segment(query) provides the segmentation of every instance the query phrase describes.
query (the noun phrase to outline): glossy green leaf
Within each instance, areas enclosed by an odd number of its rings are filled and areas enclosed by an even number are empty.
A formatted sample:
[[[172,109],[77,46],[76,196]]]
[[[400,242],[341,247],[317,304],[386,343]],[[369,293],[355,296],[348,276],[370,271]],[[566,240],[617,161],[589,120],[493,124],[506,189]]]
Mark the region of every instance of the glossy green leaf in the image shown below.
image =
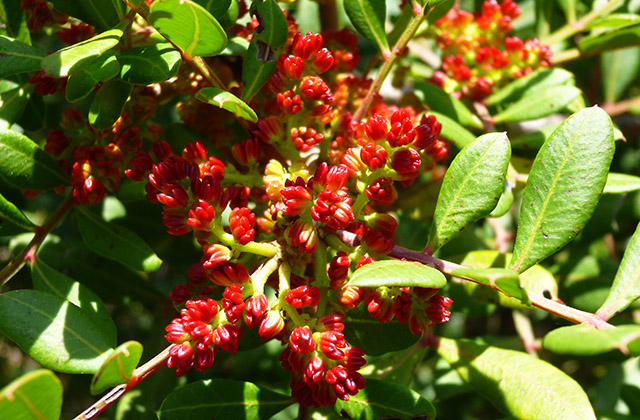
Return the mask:
[[[607,29],[605,31],[586,36],[578,42],[578,46],[583,54],[595,54],[610,50],[640,45],[640,21],[626,25]]]
[[[386,16],[386,4],[385,0],[343,0],[345,11],[351,22],[357,31],[383,54],[389,52],[389,47],[384,27]]]
[[[116,327],[107,309],[101,299],[87,287],[52,268],[39,258],[36,258],[36,260],[31,266],[32,279],[35,289],[45,291],[57,296],[70,302],[84,311],[86,315],[94,324],[97,330],[101,332],[106,342],[113,347],[116,343]]]
[[[98,394],[111,387],[124,383],[128,383],[133,377],[133,372],[140,360],[143,348],[139,342],[135,341],[128,341],[117,347],[106,359],[103,364],[93,378],[91,384],[91,393],[94,395]]]
[[[126,13],[126,3],[120,0],[52,0],[55,9],[59,11],[79,19],[101,30],[105,30],[114,26],[119,23]]]
[[[545,336],[543,342],[544,348],[555,353],[561,354],[582,355],[593,355],[618,350],[626,355],[632,356],[636,356],[640,355],[640,325],[621,325],[611,329],[597,329],[591,325],[581,324],[558,328],[552,331]]]
[[[0,236],[12,235],[26,231],[34,231],[36,227],[16,206],[0,194]]]
[[[462,102],[454,98],[443,90],[432,83],[417,81],[414,84],[414,91],[417,97],[423,102],[429,105],[432,110],[444,114],[464,126],[476,129],[483,129],[483,125],[479,118],[472,113]]]
[[[213,56],[223,51],[227,43],[226,33],[216,19],[203,7],[191,0],[156,0],[151,4],[148,19],[152,26],[166,37],[184,53],[186,57],[192,58],[198,56]]]
[[[215,379],[203,380],[188,384],[175,390],[165,398],[157,414],[160,420],[180,420],[200,418],[255,419],[267,419],[293,403],[291,397],[258,386],[251,383],[217,378]]]
[[[411,333],[410,328],[406,325],[400,325],[396,319],[389,322],[382,323],[371,317],[364,305],[360,305],[346,313],[344,320],[345,327],[343,332],[347,341],[352,345],[361,348],[365,350],[366,354],[373,356],[378,356],[393,351],[405,350],[416,343],[420,337]],[[393,337],[393,340],[389,340],[388,337]]]
[[[19,188],[34,190],[47,189],[67,184],[69,180],[52,158],[27,137],[17,132],[5,130],[0,132],[0,175],[7,182]]]
[[[514,195],[513,190],[516,183],[507,175],[503,191],[495,207],[487,217],[498,218],[504,216],[510,209],[514,201]]]
[[[612,27],[624,26],[632,23],[640,21],[640,15],[629,13],[612,13],[605,16],[599,17],[587,25],[584,29],[590,30],[595,28]]]
[[[219,55],[244,55],[247,51],[249,47],[249,43],[246,39],[242,37],[236,36],[237,37],[230,38],[228,43],[225,49]]]
[[[495,105],[505,102],[514,101],[524,96],[556,86],[573,86],[575,83],[575,76],[570,72],[559,67],[554,67],[540,69],[530,74],[515,80],[491,94],[485,100],[486,105]]]
[[[632,303],[640,297],[640,225],[639,223],[626,249],[607,298],[598,310],[597,315],[604,319],[608,319],[627,308]]]
[[[431,110],[428,114],[435,115],[438,121],[442,124],[441,136],[447,139],[460,149],[462,149],[476,140],[476,136],[461,125],[456,121],[445,115]]]
[[[109,50],[102,54],[79,71],[74,73],[69,76],[65,89],[65,97],[68,102],[76,102],[88,96],[94,89],[97,83],[105,81],[117,75],[120,70],[120,65],[113,51]]]
[[[68,301],[50,293],[38,290],[15,290],[0,295],[0,332],[16,344],[32,358],[46,368],[65,373],[95,373],[102,364],[110,347],[99,330],[82,310]]]
[[[157,270],[162,262],[148,245],[135,232],[111,222],[104,222],[86,209],[80,209],[76,214],[79,229],[85,245],[94,252],[107,258],[120,262],[138,270],[149,272]]]
[[[406,419],[414,417],[421,418],[436,418],[436,412],[431,402],[424,398],[418,393],[407,387],[396,384],[374,379],[367,379],[365,387],[347,401],[337,400],[335,407],[337,413],[346,413],[352,420],[376,420],[389,417]]]
[[[494,105],[505,102],[517,100],[520,97],[535,93],[539,93],[554,86],[571,85],[575,83],[575,76],[570,72],[558,67],[541,69],[521,78],[514,80],[502,88],[497,90],[484,100],[487,105]]]
[[[0,412],[5,419],[24,420],[58,420],[61,412],[63,388],[61,382],[53,372],[43,369],[38,369],[27,373],[10,383],[0,390]]]
[[[39,49],[30,46],[22,42],[0,34],[0,77],[2,78],[11,75],[40,70],[42,59],[47,56],[45,52]]]
[[[521,272],[556,252],[574,238],[582,229],[593,213],[605,184],[608,171],[615,150],[612,124],[608,115],[601,108],[593,107],[581,111],[568,118],[550,136],[540,150],[531,169],[524,192],[516,240],[510,268]]]
[[[525,353],[479,344],[466,340],[453,340],[439,337],[438,354],[448,362],[459,374],[467,382],[479,393],[500,409],[519,419],[544,420],[596,419],[595,415],[585,392],[575,381],[559,369],[544,361]]]
[[[209,12],[219,21],[225,14],[229,8],[231,4],[231,0],[193,0],[197,3],[204,8]]]
[[[620,194],[640,190],[640,177],[635,176],[621,173],[608,173],[607,180],[604,189],[603,194]]]
[[[117,57],[122,67],[120,76],[123,81],[134,84],[145,85],[162,82],[173,76],[177,73],[181,63],[181,54],[170,43],[164,42],[159,42],[143,46],[131,48],[120,52]]]
[[[67,76],[82,69],[94,60],[98,59],[102,54],[116,46],[119,42],[127,25],[128,21],[119,24],[114,28],[101,33],[89,39],[64,48],[53,53],[45,57],[42,61],[42,66],[47,74],[56,77],[60,77]]]
[[[602,82],[604,97],[605,101],[614,103],[619,100],[627,91],[630,85],[636,78],[640,69],[640,47],[630,48],[622,50],[603,53],[600,58],[602,70]]]
[[[249,102],[265,83],[276,68],[276,60],[281,50],[285,46],[288,34],[288,26],[286,18],[282,10],[274,0],[266,0],[262,2],[253,2],[251,10],[252,14],[256,16],[261,23],[255,30],[243,62],[242,73],[243,88],[241,97],[245,102]]]
[[[23,113],[30,99],[33,85],[27,81],[24,83],[17,83],[10,80],[0,80],[0,120],[3,120],[7,128],[19,120]]]
[[[232,94],[232,93],[219,88],[207,87],[199,90],[195,95],[196,99],[209,104],[217,106],[230,112],[239,117],[253,122],[257,122],[258,118],[254,110],[239,98]]]
[[[577,97],[581,94],[581,90],[572,86],[556,86],[540,91],[532,92],[528,95],[522,97],[516,102],[508,107],[503,111],[497,114],[493,117],[494,123],[526,121],[541,118],[561,111]]]
[[[120,116],[127,101],[131,93],[133,86],[129,84],[116,79],[111,79],[102,85],[100,89],[94,97],[89,110],[88,121],[94,129],[104,130],[112,126]]]
[[[432,226],[427,245],[434,252],[440,248],[464,229],[469,223],[489,214],[495,207],[504,188],[507,170],[511,153],[510,143],[505,133],[490,133],[482,136],[461,151],[452,162],[444,178],[438,198]]]
[[[353,273],[347,285],[352,286],[364,287],[397,286],[401,287],[412,286],[430,288],[443,288],[446,284],[446,277],[438,270],[428,266],[408,261],[390,260],[381,260],[361,267]]]

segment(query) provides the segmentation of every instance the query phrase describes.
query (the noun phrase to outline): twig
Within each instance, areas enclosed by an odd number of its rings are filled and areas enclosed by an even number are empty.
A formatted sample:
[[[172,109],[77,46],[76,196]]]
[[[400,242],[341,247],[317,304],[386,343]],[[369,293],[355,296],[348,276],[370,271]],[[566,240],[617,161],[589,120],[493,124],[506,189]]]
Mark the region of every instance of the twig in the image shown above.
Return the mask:
[[[133,373],[133,379],[128,383],[122,384],[115,387],[74,419],[75,420],[86,420],[93,419],[122,397],[126,393],[137,385],[147,377],[162,367],[169,356],[169,350],[171,346],[167,346],[164,350],[142,366],[135,369]]]
[[[615,116],[629,112],[635,107],[640,107],[640,96],[632,98],[626,100],[614,103],[608,102],[602,105],[603,110],[604,110],[611,116]]]
[[[543,44],[551,45],[562,41],[582,31],[592,22],[599,17],[607,14],[619,7],[622,2],[621,0],[611,0],[604,6],[587,14],[577,21],[568,23],[540,41]]]
[[[75,203],[73,196],[69,194],[57,209],[49,217],[41,227],[36,228],[34,236],[28,245],[6,266],[0,272],[0,287],[2,287],[28,262],[34,262],[38,249],[48,234],[56,227],[59,222]]]
[[[355,121],[360,121],[364,116],[368,110],[375,96],[379,91],[384,81],[389,73],[404,51],[409,41],[411,40],[418,28],[426,18],[426,8],[416,8],[414,17],[400,37],[388,56],[383,56],[383,63],[381,67],[360,106],[355,113],[353,117]]]
[[[530,318],[524,313],[517,309],[513,309],[512,314],[515,328],[522,342],[524,348],[526,352],[533,356],[538,357],[537,351],[540,347],[539,343],[536,340],[532,327]]]

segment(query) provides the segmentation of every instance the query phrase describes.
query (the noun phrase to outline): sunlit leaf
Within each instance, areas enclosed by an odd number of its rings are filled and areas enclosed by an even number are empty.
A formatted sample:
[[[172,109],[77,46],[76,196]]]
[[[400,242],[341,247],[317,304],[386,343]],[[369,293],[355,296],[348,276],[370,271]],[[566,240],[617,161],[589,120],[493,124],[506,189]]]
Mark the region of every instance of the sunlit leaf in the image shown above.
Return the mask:
[[[563,122],[547,140],[536,157],[525,187],[513,257],[509,268],[521,272],[559,250],[578,234],[592,215],[605,184],[608,171],[614,152],[613,128],[609,116],[600,108],[594,107],[580,111]]]
[[[197,100],[217,106],[230,112],[239,117],[253,122],[257,122],[258,118],[254,110],[239,98],[234,95],[230,92],[218,88],[210,87],[199,89],[195,96]]]
[[[495,123],[526,121],[541,118],[561,111],[577,97],[581,94],[581,90],[572,86],[555,86],[539,91],[532,92],[528,95],[522,97],[516,102],[508,107],[503,111],[495,115],[493,119]]]
[[[108,357],[93,378],[91,384],[91,393],[94,395],[98,394],[109,388],[120,384],[130,382],[133,378],[133,372],[141,358],[143,347],[138,341],[129,341],[117,347]]]
[[[559,369],[544,361],[526,353],[478,344],[467,340],[454,340],[441,337],[438,344],[438,354],[448,362],[466,382],[498,408],[521,420],[596,419],[595,415],[585,392],[575,381]]]
[[[0,390],[0,412],[5,419],[26,420],[59,420],[62,403],[62,384],[54,373],[44,369],[38,369],[27,373],[12,382]]]
[[[505,133],[490,133],[482,136],[461,151],[450,165],[444,178],[434,214],[434,219],[431,229],[428,245],[432,251],[436,251],[465,228],[467,224],[489,214],[495,207],[504,188],[505,180],[511,152],[509,141]]]
[[[482,122],[460,101],[454,98],[439,87],[427,82],[416,81],[414,84],[414,89],[416,96],[433,110],[441,113],[456,121],[460,124],[467,127],[478,129],[483,129]]]
[[[442,288],[446,283],[446,279],[440,271],[434,268],[424,265],[407,261],[389,260],[381,260],[361,267],[353,273],[347,285],[352,286],[364,287],[397,286],[403,287],[408,286],[412,286],[428,288]]]
[[[133,86],[116,79],[111,79],[102,85],[100,89],[94,97],[89,110],[88,120],[92,127],[99,130],[107,129],[115,123],[122,113],[125,104],[129,98],[132,91]]]
[[[120,52],[117,57],[117,59],[122,67],[120,76],[122,80],[133,84],[146,85],[161,82],[168,79],[176,74],[181,64],[181,57],[180,52],[173,47],[170,43],[164,42],[159,42],[143,46],[131,48]]]
[[[0,194],[0,236],[12,235],[26,231],[31,231],[35,230],[35,225],[12,203]]]
[[[626,355],[635,356],[640,355],[640,325],[621,325],[611,329],[597,329],[590,325],[581,324],[558,328],[552,331],[545,336],[543,342],[544,348],[555,353],[561,354],[582,355],[592,355],[599,354],[615,350],[619,350]]]
[[[47,292],[36,290],[15,290],[0,295],[0,332],[16,344],[32,358],[46,368],[67,373],[93,373],[97,371],[111,348],[100,331],[82,310],[70,302]]]
[[[48,154],[27,137],[14,131],[0,130],[0,172],[0,176],[7,182],[20,188],[33,190],[48,189],[69,183],[68,177]]]
[[[113,50],[108,50],[80,70],[69,76],[65,89],[65,98],[70,102],[76,102],[88,96],[94,89],[97,83],[107,80],[117,75],[120,70],[120,66]]]
[[[384,27],[386,15],[386,7],[385,0],[344,0],[344,5],[345,11],[351,22],[359,33],[372,44],[381,52],[384,53],[389,51],[389,47]]]

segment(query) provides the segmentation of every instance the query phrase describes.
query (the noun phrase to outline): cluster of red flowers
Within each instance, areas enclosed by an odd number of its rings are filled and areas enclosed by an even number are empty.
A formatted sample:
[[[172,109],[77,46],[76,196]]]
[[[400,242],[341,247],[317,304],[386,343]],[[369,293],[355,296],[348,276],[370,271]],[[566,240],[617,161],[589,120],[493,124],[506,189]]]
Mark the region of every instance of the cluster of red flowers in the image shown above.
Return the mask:
[[[209,155],[203,143],[189,143],[179,156],[173,153],[165,142],[156,143],[150,155],[139,154],[127,175],[137,181],[148,175],[147,198],[164,206],[163,220],[170,234],[180,235],[192,232],[204,251],[200,261],[188,273],[189,282],[175,287],[170,297],[178,304],[186,303],[186,308],[167,328],[167,338],[172,344],[168,365],[181,375],[194,366],[199,371],[209,368],[219,347],[233,353],[244,330],[256,328],[262,340],[277,338],[286,346],[280,358],[285,369],[292,373],[291,385],[294,399],[307,406],[333,405],[337,399],[346,400],[364,386],[364,379],[357,371],[365,362],[363,350],[349,344],[343,334],[343,313],[364,301],[373,318],[386,322],[395,316],[419,335],[434,325],[448,320],[450,299],[436,295],[437,289],[405,288],[364,288],[344,287],[349,273],[392,252],[397,221],[385,212],[397,197],[396,184],[406,186],[447,156],[447,146],[439,136],[441,127],[434,116],[418,115],[411,107],[386,106],[378,96],[362,122],[352,118],[371,81],[350,74],[358,60],[354,35],[344,30],[325,35],[290,33],[287,50],[277,59],[277,70],[252,102],[261,118],[247,129],[250,137],[232,146],[226,164]],[[244,253],[263,255],[261,244],[278,249],[274,266],[247,267],[240,262]],[[214,108],[198,107],[196,127],[223,126]],[[180,71],[177,83],[189,91],[206,83]],[[181,107],[182,122],[189,123],[196,116],[186,100]],[[340,242],[341,231],[360,238],[356,245]],[[264,286],[276,287],[276,299],[269,303],[264,293]],[[275,284],[268,279],[276,269],[280,280]],[[224,291],[220,300],[211,299],[221,287]],[[229,206],[228,218],[224,224],[222,215]],[[328,244],[336,240],[341,243],[338,249]],[[290,19],[289,28],[297,29]]]
[[[548,46],[540,44],[537,39],[522,40],[515,36],[506,36],[512,29],[512,20],[520,15],[519,6],[512,0],[503,0],[500,4],[495,0],[488,0],[483,3],[481,12],[474,14],[455,7],[435,23],[434,30],[438,46],[442,51],[442,69],[435,72],[432,81],[448,92],[459,98],[470,98],[477,101],[489,95],[495,87],[503,86],[514,79],[521,77],[540,67],[545,67],[551,65],[551,52]]]

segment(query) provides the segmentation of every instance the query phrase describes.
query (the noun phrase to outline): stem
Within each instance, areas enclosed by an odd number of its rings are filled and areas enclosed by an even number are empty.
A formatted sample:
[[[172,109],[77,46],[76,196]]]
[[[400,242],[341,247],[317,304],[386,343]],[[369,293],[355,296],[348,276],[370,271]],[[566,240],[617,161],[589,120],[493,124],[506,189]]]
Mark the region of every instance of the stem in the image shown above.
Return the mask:
[[[551,45],[562,41],[582,31],[592,22],[599,17],[607,14],[613,11],[622,3],[621,0],[611,0],[606,5],[599,9],[590,12],[577,21],[568,23],[540,41],[542,44]]]
[[[529,291],[527,291],[528,296],[533,305],[538,308],[569,321],[575,323],[586,323],[601,329],[610,329],[615,327],[601,318],[594,314],[576,309],[572,307],[564,305]],[[450,276],[453,270],[461,268],[469,268],[461,265],[434,257],[426,253],[410,250],[396,245],[388,255],[393,258],[419,262],[434,268]],[[350,232],[342,231],[337,231],[336,234],[342,241],[348,244],[357,242],[359,236]],[[480,285],[502,292],[494,286],[476,282]],[[473,279],[462,276],[455,276],[464,280],[475,282]]]
[[[297,420],[307,420],[310,418],[309,415],[309,407],[305,406],[302,404],[298,404],[299,408],[298,411],[298,415]]]
[[[320,17],[321,29],[323,32],[327,30],[337,30],[339,25],[337,4],[335,0],[324,2],[319,2],[319,13]]]
[[[171,346],[167,346],[164,350],[142,366],[134,370],[133,375],[133,379],[128,383],[122,384],[115,387],[101,398],[95,403],[73,419],[75,420],[86,420],[94,418],[104,411],[111,405],[117,401],[126,393],[151,374],[158,370],[165,362],[169,356],[169,350]]]
[[[517,309],[513,309],[512,314],[515,328],[523,344],[525,351],[534,357],[538,357],[537,351],[540,347],[536,340],[532,327],[530,318],[523,312]]]
[[[578,48],[572,48],[560,52],[553,55],[553,64],[560,64],[569,61],[584,57],[581,52]]]
[[[608,102],[603,104],[602,108],[611,116],[616,116],[631,111],[632,108],[636,107],[640,107],[640,96],[628,99],[615,103]]]
[[[262,265],[251,275],[253,285],[255,291],[259,293],[263,293],[264,286],[268,278],[272,273],[276,271],[281,263],[281,257],[279,253],[270,259]]]
[[[220,225],[216,225],[213,229],[212,232],[223,244],[239,251],[251,253],[269,258],[275,257],[278,253],[278,247],[272,243],[266,243],[250,241],[250,242],[244,245],[239,244],[235,239],[232,234],[225,232]]]
[[[374,97],[379,91],[385,79],[414,35],[418,28],[426,18],[425,7],[416,10],[416,14],[398,40],[388,57],[383,57],[384,61],[376,77],[368,91],[360,106],[355,113],[353,119],[360,122],[368,110]]]
[[[216,75],[213,71],[204,60],[201,56],[197,56],[190,60],[186,57],[192,64],[207,80],[212,86],[217,87],[224,90],[227,90],[224,84]]]
[[[36,228],[34,236],[28,245],[6,266],[0,272],[0,288],[4,286],[27,262],[35,262],[36,256],[38,249],[46,237],[57,225],[64,216],[71,208],[75,203],[73,197],[70,193],[56,210],[52,213],[41,227]]]

